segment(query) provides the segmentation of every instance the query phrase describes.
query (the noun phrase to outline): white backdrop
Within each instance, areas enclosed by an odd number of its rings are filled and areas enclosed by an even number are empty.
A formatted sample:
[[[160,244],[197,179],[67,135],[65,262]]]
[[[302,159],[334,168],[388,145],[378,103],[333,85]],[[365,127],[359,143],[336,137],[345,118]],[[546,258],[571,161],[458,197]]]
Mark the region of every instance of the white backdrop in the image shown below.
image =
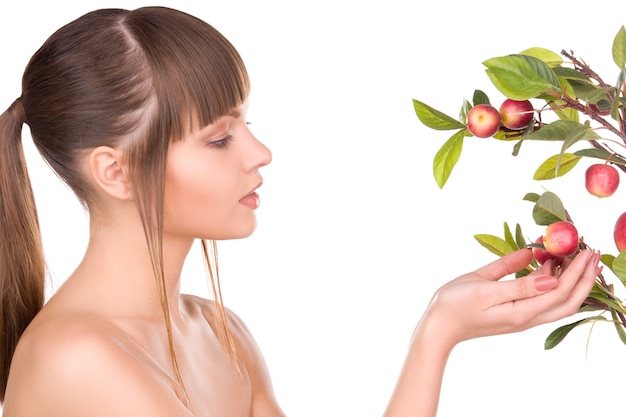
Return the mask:
[[[411,332],[433,292],[447,280],[496,259],[473,240],[474,233],[502,234],[502,222],[521,223],[531,239],[541,234],[531,219],[531,204],[520,200],[525,193],[550,188],[562,197],[589,244],[615,254],[611,233],[614,220],[625,208],[626,187],[609,200],[597,200],[585,194],[582,183],[583,163],[562,180],[540,183],[530,180],[536,167],[549,154],[531,155],[540,145],[528,143],[517,158],[511,156],[512,144],[495,144],[486,140],[468,140],[457,168],[443,191],[438,189],[431,174],[432,158],[449,134],[425,129],[415,116],[410,99],[417,98],[449,114],[457,114],[463,97],[470,99],[474,88],[481,88],[499,100],[480,64],[485,59],[537,46],[573,50],[612,83],[617,75],[609,52],[614,35],[625,21],[626,3],[598,0],[587,6],[532,0],[521,2],[441,0],[436,2],[319,0],[315,2],[234,0],[230,1],[162,0],[161,5],[179,8],[203,18],[224,33],[242,53],[254,83],[249,118],[254,131],[273,151],[275,161],[264,170],[258,230],[248,239],[220,244],[220,264],[225,302],[247,322],[266,356],[280,402],[289,416],[379,416],[383,412],[405,354]],[[446,417],[466,414],[488,416],[608,415],[622,409],[626,349],[610,325],[596,326],[587,345],[588,327],[577,329],[556,350],[543,351],[543,340],[557,324],[550,324],[519,334],[469,341],[453,351],[444,381],[439,416]],[[43,2],[25,0],[2,5],[0,16],[0,108],[7,108],[20,93],[21,74],[30,56],[55,29],[86,12],[101,7],[136,8],[153,2],[96,0]],[[48,258],[56,288],[80,260],[86,240],[86,218],[72,195],[41,162],[26,141]],[[198,252],[193,253],[185,270],[184,291],[207,296],[208,292]]]

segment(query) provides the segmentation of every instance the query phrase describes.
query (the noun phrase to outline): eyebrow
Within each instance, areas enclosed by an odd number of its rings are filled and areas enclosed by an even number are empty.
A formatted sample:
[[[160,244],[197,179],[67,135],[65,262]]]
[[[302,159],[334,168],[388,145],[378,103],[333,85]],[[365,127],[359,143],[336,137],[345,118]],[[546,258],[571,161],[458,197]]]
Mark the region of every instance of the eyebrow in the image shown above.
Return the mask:
[[[241,115],[241,113],[237,108],[230,113],[228,115],[234,118],[239,118]]]

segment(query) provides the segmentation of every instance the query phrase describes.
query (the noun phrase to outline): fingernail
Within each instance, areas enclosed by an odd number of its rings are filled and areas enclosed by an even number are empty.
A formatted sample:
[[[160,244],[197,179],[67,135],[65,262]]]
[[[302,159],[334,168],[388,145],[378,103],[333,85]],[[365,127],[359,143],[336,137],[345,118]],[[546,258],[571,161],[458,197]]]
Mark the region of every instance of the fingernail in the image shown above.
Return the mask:
[[[554,276],[539,276],[534,279],[534,283],[537,291],[547,291],[552,289],[556,287],[558,283],[558,279]]]

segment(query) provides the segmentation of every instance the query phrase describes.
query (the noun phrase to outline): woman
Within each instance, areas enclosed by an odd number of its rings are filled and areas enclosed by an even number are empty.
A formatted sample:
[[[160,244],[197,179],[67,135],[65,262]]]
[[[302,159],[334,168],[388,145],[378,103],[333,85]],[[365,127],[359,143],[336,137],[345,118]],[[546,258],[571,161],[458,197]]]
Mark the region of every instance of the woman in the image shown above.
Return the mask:
[[[134,10],[100,10],[86,14],[53,34],[32,57],[23,75],[22,94],[0,117],[0,254],[2,365],[0,380],[4,417],[32,415],[63,416],[282,416],[261,354],[245,324],[222,305],[215,259],[215,240],[247,237],[254,231],[261,168],[271,162],[271,152],[251,134],[245,119],[250,85],[245,67],[234,47],[219,33],[203,21],[176,10],[154,7]],[[588,293],[598,272],[599,254],[586,250],[564,265],[558,278],[552,275],[550,262],[524,279],[497,281],[529,265],[531,250],[520,250],[448,283],[436,293],[414,333],[406,361],[386,412],[387,416],[435,416],[446,359],[457,343],[472,338],[521,330],[574,314]],[[90,241],[82,262],[44,306],[45,265],[35,206],[20,141],[22,125],[28,123],[34,142],[43,157],[74,192],[89,212]],[[187,254],[196,238],[201,241],[214,293],[214,301],[179,294],[180,274]]]

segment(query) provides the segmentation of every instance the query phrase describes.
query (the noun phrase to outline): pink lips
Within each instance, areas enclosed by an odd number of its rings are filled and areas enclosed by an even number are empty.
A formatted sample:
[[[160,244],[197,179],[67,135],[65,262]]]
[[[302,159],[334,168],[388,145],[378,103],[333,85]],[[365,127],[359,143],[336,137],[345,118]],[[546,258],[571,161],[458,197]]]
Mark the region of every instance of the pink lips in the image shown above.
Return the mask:
[[[260,200],[258,194],[255,192],[253,192],[249,194],[240,199],[240,203],[249,208],[254,210],[258,208],[260,204]]]

